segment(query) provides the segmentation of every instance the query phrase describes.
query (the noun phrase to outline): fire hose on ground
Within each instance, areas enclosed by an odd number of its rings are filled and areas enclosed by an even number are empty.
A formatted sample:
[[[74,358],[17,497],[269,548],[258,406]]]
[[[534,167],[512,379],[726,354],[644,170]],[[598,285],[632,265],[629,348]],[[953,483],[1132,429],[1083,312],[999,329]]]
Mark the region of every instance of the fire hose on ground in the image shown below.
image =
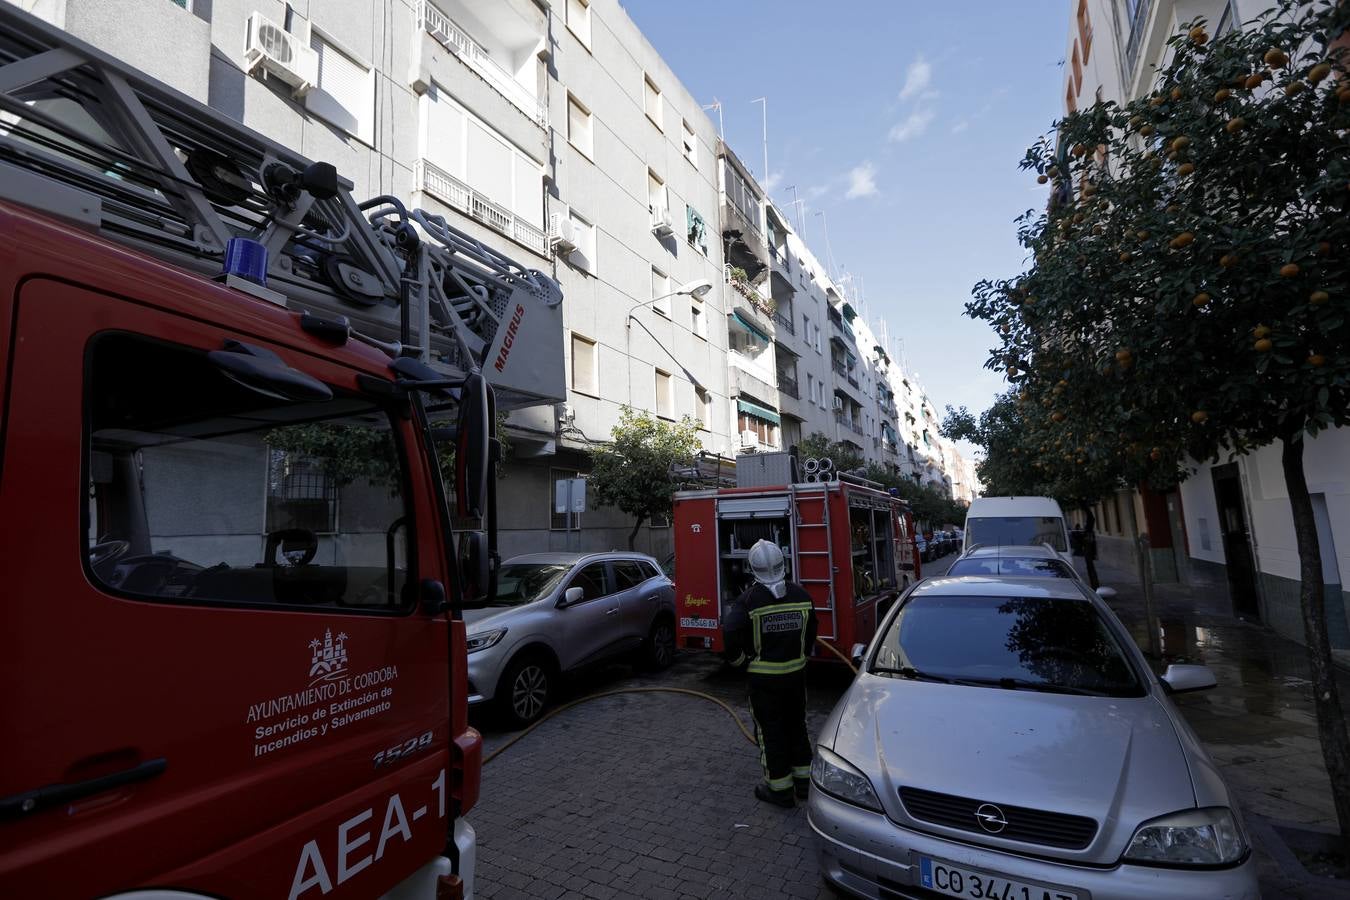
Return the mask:
[[[726,701],[707,693],[686,688],[655,686],[641,687],[623,688],[589,695],[577,699],[555,708],[484,757],[482,762],[484,766],[552,718],[576,706],[593,700],[625,694],[664,693],[689,696],[715,703],[732,717],[741,733],[751,745],[759,746],[752,731],[746,727],[740,716]],[[839,658],[856,674],[858,669],[845,654],[822,638],[816,638],[817,642]]]

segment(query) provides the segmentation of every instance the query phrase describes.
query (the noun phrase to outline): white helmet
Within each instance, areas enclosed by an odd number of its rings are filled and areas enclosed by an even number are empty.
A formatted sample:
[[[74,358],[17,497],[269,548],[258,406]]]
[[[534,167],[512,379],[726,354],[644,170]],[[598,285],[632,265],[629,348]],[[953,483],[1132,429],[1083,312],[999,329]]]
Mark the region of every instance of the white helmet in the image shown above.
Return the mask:
[[[780,547],[774,543],[767,540],[761,539],[754,544],[748,554],[748,564],[755,580],[769,589],[775,598],[782,598],[786,595],[785,572],[785,561]]]

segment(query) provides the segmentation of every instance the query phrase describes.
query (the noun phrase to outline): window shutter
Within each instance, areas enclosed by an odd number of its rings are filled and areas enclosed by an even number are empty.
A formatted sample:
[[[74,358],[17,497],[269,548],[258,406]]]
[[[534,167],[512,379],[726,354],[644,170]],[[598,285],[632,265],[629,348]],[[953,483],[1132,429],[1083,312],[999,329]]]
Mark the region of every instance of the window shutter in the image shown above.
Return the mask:
[[[318,86],[306,97],[306,105],[312,111],[366,142],[373,140],[373,83],[370,70],[325,41],[315,32],[311,37],[311,46],[319,53]]]

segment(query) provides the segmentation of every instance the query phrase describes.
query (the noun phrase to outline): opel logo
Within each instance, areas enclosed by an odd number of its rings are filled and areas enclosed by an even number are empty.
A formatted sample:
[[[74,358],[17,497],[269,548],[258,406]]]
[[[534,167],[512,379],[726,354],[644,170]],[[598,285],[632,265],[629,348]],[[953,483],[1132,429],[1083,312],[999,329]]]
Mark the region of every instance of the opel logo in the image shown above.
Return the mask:
[[[1003,831],[1007,826],[1008,822],[1001,809],[995,805],[986,803],[982,805],[976,810],[975,817],[982,828],[989,833],[997,834]]]

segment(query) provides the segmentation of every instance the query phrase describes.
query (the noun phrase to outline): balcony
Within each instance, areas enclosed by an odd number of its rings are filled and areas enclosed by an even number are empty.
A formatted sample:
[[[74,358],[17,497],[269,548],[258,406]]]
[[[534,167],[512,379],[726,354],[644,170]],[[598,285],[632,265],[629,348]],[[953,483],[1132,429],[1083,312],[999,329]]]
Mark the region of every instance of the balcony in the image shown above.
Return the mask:
[[[799,385],[795,378],[780,371],[777,378],[777,382],[779,393],[795,399],[800,399],[799,394]]]
[[[779,309],[774,312],[774,320],[781,330],[789,334],[795,335],[795,326],[792,317],[790,313],[785,314],[783,310]]]
[[[421,0],[419,7],[419,19],[425,31],[459,58],[495,90],[541,127],[547,128],[549,121],[547,106],[490,56],[486,50],[438,8],[426,0]]]
[[[415,188],[426,192],[542,256],[548,256],[547,237],[542,229],[525,221],[427,160],[419,158],[414,165]]]
[[[862,425],[855,420],[850,423],[851,430],[856,434],[860,436],[864,434],[864,430]]]

